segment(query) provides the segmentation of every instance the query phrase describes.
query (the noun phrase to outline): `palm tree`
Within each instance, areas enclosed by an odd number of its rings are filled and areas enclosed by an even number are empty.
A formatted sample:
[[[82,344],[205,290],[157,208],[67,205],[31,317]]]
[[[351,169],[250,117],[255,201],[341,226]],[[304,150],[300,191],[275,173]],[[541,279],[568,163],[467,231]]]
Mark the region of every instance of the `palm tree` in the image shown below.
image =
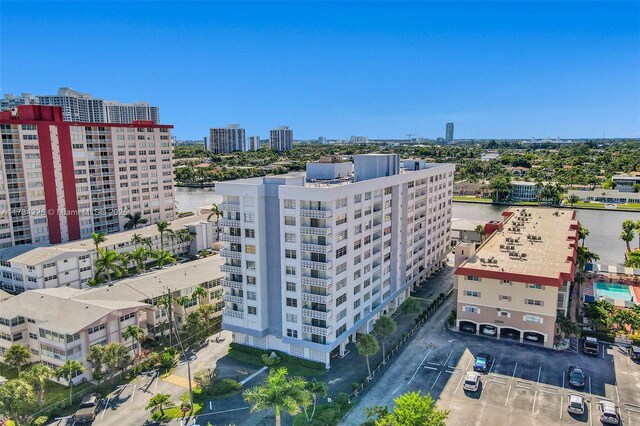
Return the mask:
[[[375,355],[379,350],[379,345],[377,339],[373,335],[369,334],[359,336],[356,345],[359,355],[365,356],[367,364],[368,372],[368,378],[371,377],[371,373],[369,360],[369,356]]]
[[[561,316],[557,319],[556,324],[561,333],[565,335],[580,335],[580,329],[577,324],[572,321],[571,319],[563,316]]]
[[[102,281],[101,277],[96,274],[97,275],[87,281],[87,285],[90,287],[95,287],[99,286],[102,282]]]
[[[135,248],[137,248],[138,244],[142,244],[144,243],[144,239],[141,234],[135,233],[132,236],[130,241],[133,243]]]
[[[18,421],[22,419],[26,416],[34,412],[33,405],[37,399],[33,389],[32,385],[21,379],[15,379],[7,381],[4,385],[0,386],[0,403],[3,413],[5,413],[18,425]]]
[[[482,243],[485,233],[484,226],[482,225],[477,225],[475,228],[475,232],[480,236],[481,242]]]
[[[168,230],[170,225],[169,222],[165,221],[161,221],[161,222],[156,223],[157,229],[160,234],[161,247],[159,248],[164,251],[164,235],[167,231]]]
[[[116,372],[123,369],[130,363],[131,359],[126,348],[122,344],[114,342],[106,345],[104,349],[105,353],[105,362],[109,370],[110,378],[113,379]]]
[[[164,408],[168,408],[176,405],[170,400],[172,395],[159,393],[153,396],[149,401],[145,409],[150,409],[154,412],[158,408],[162,417],[164,417]]]
[[[216,312],[215,307],[214,305],[210,304],[202,304],[199,308],[199,310],[202,315],[202,316],[206,323],[206,327],[208,332],[210,331],[210,321],[212,317],[212,315]]]
[[[197,286],[195,290],[194,290],[192,294],[192,297],[195,301],[196,299],[198,300],[201,305],[202,303],[203,305],[202,300],[208,298],[209,294],[206,289],[200,286]]]
[[[635,237],[634,233],[636,225],[633,221],[628,219],[622,223],[622,231],[619,237],[626,243],[627,253],[631,251],[630,243]]]
[[[194,299],[186,295],[182,295],[176,299],[176,303],[186,309],[186,305],[192,301]]]
[[[219,220],[223,213],[219,208],[217,204],[213,203],[211,207],[211,212],[208,216],[206,221],[210,221],[213,216],[217,217],[216,218],[216,226],[217,240],[219,240],[220,228],[218,225]]]
[[[134,353],[136,353],[139,357],[140,353],[140,343],[144,336],[144,332],[143,328],[137,325],[130,325],[122,332],[122,338],[126,340],[131,338],[133,346],[137,341],[137,350],[134,349]]]
[[[396,323],[391,317],[387,316],[382,316],[377,320],[376,320],[373,326],[373,332],[381,337],[383,354],[383,363],[386,363],[386,357],[385,342],[386,338],[392,335],[396,330]]]
[[[260,411],[274,407],[275,409],[275,422],[276,426],[281,426],[281,410],[284,409],[292,415],[296,414],[300,411],[300,407],[304,400],[309,400],[309,392],[307,389],[307,383],[302,377],[288,377],[287,369],[283,367],[276,369],[272,369],[264,383],[255,387],[248,389],[243,392],[244,399],[251,407],[252,412]]]
[[[126,274],[126,270],[123,264],[125,260],[121,254],[114,250],[99,249],[99,257],[95,262],[95,266],[98,273],[105,273],[108,282],[112,280],[112,273],[116,278],[120,278]]]
[[[319,382],[315,379],[311,380],[313,381],[307,383],[307,388],[313,401],[313,408],[310,416],[307,415],[307,411],[306,407],[303,407],[308,424],[312,421],[315,414],[317,403],[317,396],[320,395],[324,397],[328,396],[328,385],[323,382]]]
[[[169,316],[168,320],[169,330],[169,346],[172,346],[173,327],[172,312],[172,297],[167,298],[163,297],[158,300],[158,306],[159,306],[167,310]],[[164,328],[162,332],[164,333]]]
[[[574,204],[579,202],[580,200],[580,199],[577,195],[573,194],[568,196],[567,200],[570,204],[570,208],[573,208]]]
[[[76,376],[79,373],[83,373],[85,370],[84,366],[77,360],[71,360],[67,359],[65,364],[55,370],[55,374],[58,379],[63,378],[68,382],[69,390],[69,403],[72,404],[72,393],[73,383],[72,378]]]
[[[106,241],[105,233],[103,232],[98,232],[100,233],[93,232],[91,235],[93,242],[95,246],[96,254],[97,259],[98,259],[100,255],[99,248],[100,243],[102,243]]]
[[[124,230],[137,229],[138,226],[146,224],[148,221],[148,219],[142,217],[141,212],[136,212],[132,214],[128,213],[124,216],[127,221],[124,225]]]
[[[146,262],[149,257],[150,253],[148,249],[144,247],[138,247],[133,251],[129,253],[129,257],[135,264],[137,273],[141,273],[145,270],[145,266]]]
[[[582,271],[587,263],[594,262],[600,260],[599,255],[589,251],[588,249],[583,246],[579,246],[577,250],[577,263],[579,271]]]
[[[100,382],[104,376],[103,366],[105,363],[106,354],[105,353],[105,346],[97,344],[90,346],[87,356],[87,360],[90,364],[92,369],[92,376],[100,385]]]
[[[50,367],[42,364],[35,364],[28,370],[20,373],[19,377],[31,385],[38,399],[39,406],[42,408],[44,405],[44,401],[45,387],[47,380],[53,376],[54,372]]]
[[[170,252],[163,250],[152,250],[151,253],[151,257],[155,260],[158,267],[161,268],[168,263],[172,263],[176,262],[175,257]]]
[[[578,232],[579,235],[579,239],[582,240],[582,246],[584,246],[586,238],[590,234],[589,230],[585,227],[581,225],[580,226]]]
[[[200,311],[193,311],[186,315],[185,322],[185,327],[188,332],[192,335],[196,335],[200,333],[205,322],[203,317]]]
[[[209,254],[210,253],[206,250],[200,250],[198,253],[198,257],[203,258],[208,256]]]
[[[638,248],[640,251],[640,218],[636,223],[635,227],[638,234]]]
[[[181,229],[175,233],[177,240],[181,243],[187,242],[191,242],[195,237],[195,235],[187,229]]]
[[[21,367],[30,360],[31,356],[31,352],[27,346],[18,344],[13,344],[5,351],[4,356],[4,362],[9,365],[17,369],[19,374],[21,371]]]

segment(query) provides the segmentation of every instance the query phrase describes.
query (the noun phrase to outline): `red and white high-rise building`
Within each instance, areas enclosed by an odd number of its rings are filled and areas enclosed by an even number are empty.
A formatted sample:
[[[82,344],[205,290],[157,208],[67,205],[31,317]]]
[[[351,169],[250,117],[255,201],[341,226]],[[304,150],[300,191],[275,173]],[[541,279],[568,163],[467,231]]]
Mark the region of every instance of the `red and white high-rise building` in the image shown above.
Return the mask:
[[[161,125],[148,121],[134,121],[130,124],[72,122],[63,121],[62,109],[58,107],[33,105],[21,105],[9,111],[0,112],[0,132],[2,140],[0,147],[0,248],[22,244],[57,243],[89,237],[92,232],[116,232],[122,230],[126,221],[125,214],[139,212],[151,223],[163,220],[173,220],[175,216],[172,158],[171,125]]]

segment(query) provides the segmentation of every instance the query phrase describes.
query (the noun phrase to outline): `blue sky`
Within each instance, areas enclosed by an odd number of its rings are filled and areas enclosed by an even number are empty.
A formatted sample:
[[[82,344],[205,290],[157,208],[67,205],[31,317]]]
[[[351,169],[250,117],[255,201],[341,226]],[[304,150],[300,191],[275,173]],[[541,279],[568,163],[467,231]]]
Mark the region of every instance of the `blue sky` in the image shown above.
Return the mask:
[[[267,138],[269,129],[285,123],[294,129],[294,138],[347,138],[351,135],[405,139],[407,132],[427,137],[444,136],[445,122],[456,122],[456,138],[579,137],[640,137],[640,2],[437,2],[433,3],[321,2],[288,3],[146,2],[1,2],[0,93],[52,94],[63,85],[101,97],[126,102],[145,100],[161,108],[161,122],[175,124],[174,134],[180,139],[202,138],[212,126],[240,123],[249,134]]]

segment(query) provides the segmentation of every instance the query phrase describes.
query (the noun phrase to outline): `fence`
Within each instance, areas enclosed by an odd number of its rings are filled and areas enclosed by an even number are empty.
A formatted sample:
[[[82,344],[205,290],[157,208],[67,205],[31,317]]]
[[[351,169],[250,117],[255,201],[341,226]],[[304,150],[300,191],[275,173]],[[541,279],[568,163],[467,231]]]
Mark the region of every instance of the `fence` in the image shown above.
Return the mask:
[[[411,337],[412,338],[424,324],[433,314],[453,293],[453,288],[443,295],[445,297],[438,297],[424,311],[426,314],[419,319],[414,326],[391,350],[378,366],[372,371],[370,376],[366,378],[365,382],[361,383],[359,387],[352,391],[349,395],[349,401],[351,401],[364,391],[365,386],[375,378],[376,374],[382,370],[388,361],[398,353]]]

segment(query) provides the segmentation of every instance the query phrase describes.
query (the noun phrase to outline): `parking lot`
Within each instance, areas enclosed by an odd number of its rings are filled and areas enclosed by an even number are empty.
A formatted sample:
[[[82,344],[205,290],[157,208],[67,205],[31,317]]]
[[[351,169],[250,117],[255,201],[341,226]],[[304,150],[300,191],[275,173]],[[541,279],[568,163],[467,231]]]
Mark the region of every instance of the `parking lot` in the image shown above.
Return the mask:
[[[401,391],[421,390],[423,394],[430,393],[440,408],[451,410],[447,424],[483,425],[490,424],[546,425],[553,424],[601,424],[597,414],[597,404],[599,400],[611,400],[619,406],[623,424],[640,426],[640,366],[634,363],[616,346],[601,347],[599,356],[588,356],[581,353],[559,352],[538,347],[507,342],[459,333],[448,332],[449,340],[430,343],[422,361]],[[481,385],[478,391],[470,392],[463,389],[465,373],[473,370],[474,358],[480,351],[491,355],[488,372],[481,374]],[[578,415],[567,413],[567,395],[572,393],[582,395],[587,401],[585,414]],[[572,365],[581,367],[585,374],[585,387],[578,389],[570,386],[567,370]]]

